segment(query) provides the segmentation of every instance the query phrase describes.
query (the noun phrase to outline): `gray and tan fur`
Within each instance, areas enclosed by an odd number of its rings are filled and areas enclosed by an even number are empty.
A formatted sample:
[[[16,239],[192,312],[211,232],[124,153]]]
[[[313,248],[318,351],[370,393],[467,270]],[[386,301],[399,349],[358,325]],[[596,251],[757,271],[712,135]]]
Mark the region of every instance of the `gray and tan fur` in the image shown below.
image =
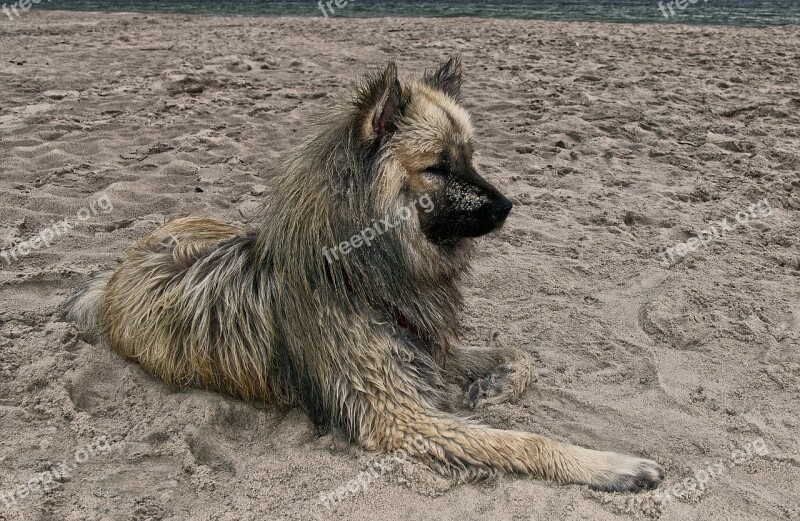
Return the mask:
[[[415,447],[413,440],[422,435],[427,449],[415,455],[459,479],[475,479],[504,472],[531,475],[562,483],[583,483],[600,490],[624,491],[655,487],[664,475],[654,461],[577,447],[525,432],[505,431],[471,423],[450,412],[448,389],[461,384],[465,404],[472,407],[518,398],[532,377],[530,358],[520,350],[457,347],[460,281],[468,266],[475,237],[500,227],[512,204],[476,173],[472,165],[472,128],[467,113],[460,107],[461,63],[455,57],[424,78],[399,81],[395,65],[369,77],[317,130],[314,138],[282,163],[261,221],[250,231],[202,218],[177,219],[132,246],[115,272],[99,274],[65,304],[66,318],[100,330],[115,350],[172,386],[205,388],[282,407],[302,406],[320,432],[335,425],[367,449],[385,451]],[[372,242],[329,263],[322,248],[338,244],[376,220],[394,215],[427,193],[436,210],[419,213]]]

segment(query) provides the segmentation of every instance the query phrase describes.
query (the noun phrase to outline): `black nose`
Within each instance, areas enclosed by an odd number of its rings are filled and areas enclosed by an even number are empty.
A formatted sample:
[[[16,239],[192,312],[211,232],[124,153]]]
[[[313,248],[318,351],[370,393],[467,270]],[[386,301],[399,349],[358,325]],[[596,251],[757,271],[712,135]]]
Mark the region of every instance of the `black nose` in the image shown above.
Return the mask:
[[[513,203],[505,197],[500,197],[497,201],[493,202],[492,207],[492,212],[495,219],[499,222],[503,222],[506,218],[510,212],[513,207]]]

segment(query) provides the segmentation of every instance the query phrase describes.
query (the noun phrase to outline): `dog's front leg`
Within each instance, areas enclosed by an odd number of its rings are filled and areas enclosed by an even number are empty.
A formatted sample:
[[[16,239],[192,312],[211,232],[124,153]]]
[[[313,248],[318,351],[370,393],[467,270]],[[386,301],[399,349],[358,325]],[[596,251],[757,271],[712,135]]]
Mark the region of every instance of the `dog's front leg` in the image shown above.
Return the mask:
[[[495,404],[517,399],[521,396],[533,378],[533,362],[528,354],[516,348],[496,348],[462,347],[454,350],[447,362],[445,374],[447,380],[460,386],[466,390],[462,400],[464,405],[474,409],[489,404]]]
[[[381,450],[398,456],[402,454],[416,456],[458,479],[471,480],[490,477],[502,472],[536,476],[562,483],[587,484],[598,490],[613,491],[634,491],[655,487],[663,478],[663,470],[653,461],[614,453],[586,449],[525,432],[494,429],[463,420],[454,415],[438,410],[430,395],[431,388],[420,365],[411,365],[408,355],[414,351],[402,345],[386,346],[387,342],[378,340],[372,345],[384,347],[360,352],[346,349],[347,363],[335,375],[333,388],[339,391],[339,407],[333,411],[348,432],[367,448]],[[479,359],[494,357],[494,352],[482,358],[472,350],[469,359],[475,364]],[[384,349],[394,354],[388,357],[383,354]]]

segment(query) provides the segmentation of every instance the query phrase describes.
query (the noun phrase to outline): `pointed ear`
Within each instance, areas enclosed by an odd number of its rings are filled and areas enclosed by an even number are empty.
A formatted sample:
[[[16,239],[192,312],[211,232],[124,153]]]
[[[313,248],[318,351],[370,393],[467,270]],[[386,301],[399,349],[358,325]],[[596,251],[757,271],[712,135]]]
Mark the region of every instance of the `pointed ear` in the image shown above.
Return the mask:
[[[459,56],[453,56],[443,63],[434,74],[425,74],[424,81],[432,87],[440,90],[457,101],[460,99],[462,76],[462,64]]]
[[[398,79],[397,68],[394,62],[390,62],[384,72],[373,77],[366,82],[360,92],[359,106],[364,116],[363,124],[364,132],[369,139],[375,139],[382,142],[392,134],[397,128],[397,121],[401,117],[405,104],[401,86]]]

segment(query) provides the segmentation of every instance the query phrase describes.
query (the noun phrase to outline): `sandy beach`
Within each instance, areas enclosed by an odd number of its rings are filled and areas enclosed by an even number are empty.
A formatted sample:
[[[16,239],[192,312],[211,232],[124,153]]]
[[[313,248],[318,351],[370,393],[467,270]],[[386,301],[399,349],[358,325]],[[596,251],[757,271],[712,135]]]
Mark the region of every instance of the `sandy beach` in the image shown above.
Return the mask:
[[[799,519],[800,508],[800,27],[757,28],[464,19],[215,18],[175,15],[69,13],[32,11],[0,27],[0,520],[452,520]],[[661,491],[613,495],[511,476],[478,486],[453,483],[416,461],[395,461],[383,473],[372,470],[380,457],[348,443],[339,432],[319,438],[300,409],[285,414],[209,392],[172,390],[54,315],[59,302],[94,271],[115,266],[126,246],[175,216],[202,215],[249,227],[272,190],[267,171],[331,105],[338,90],[366,72],[396,59],[401,75],[430,69],[454,52],[464,60],[464,105],[471,111],[477,135],[476,166],[516,204],[503,230],[480,239],[474,269],[465,286],[464,345],[519,346],[534,356],[537,380],[519,401],[471,413],[475,419],[498,427],[529,431],[592,448],[628,453],[660,461],[669,476]],[[349,488],[330,510],[319,498],[342,487]]]

